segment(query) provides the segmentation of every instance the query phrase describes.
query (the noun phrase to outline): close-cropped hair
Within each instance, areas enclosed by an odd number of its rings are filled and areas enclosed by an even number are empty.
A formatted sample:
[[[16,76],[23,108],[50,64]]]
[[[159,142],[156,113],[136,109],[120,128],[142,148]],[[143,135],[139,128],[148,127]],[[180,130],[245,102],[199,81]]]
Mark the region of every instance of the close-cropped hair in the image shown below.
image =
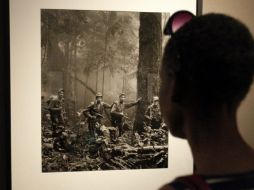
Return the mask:
[[[174,72],[179,87],[178,92],[178,96],[188,96],[188,93],[194,94],[200,101],[207,102],[211,104],[219,104],[223,103],[230,104],[241,101],[247,93],[253,80],[254,66],[254,43],[252,35],[245,25],[233,18],[222,14],[209,14],[196,17],[187,23],[174,34],[168,42],[165,48],[162,64],[162,69],[169,73],[166,75],[170,75],[170,72]]]

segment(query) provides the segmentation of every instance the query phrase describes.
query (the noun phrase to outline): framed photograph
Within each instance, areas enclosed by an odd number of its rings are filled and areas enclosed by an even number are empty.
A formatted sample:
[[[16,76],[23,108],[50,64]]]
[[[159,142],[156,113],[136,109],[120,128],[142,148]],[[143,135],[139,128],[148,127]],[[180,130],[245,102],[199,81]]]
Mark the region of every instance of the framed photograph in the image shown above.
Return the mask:
[[[159,69],[164,47],[169,38],[163,35],[165,24],[169,17],[175,12],[181,10],[186,10],[196,15],[201,13],[201,1],[195,0],[188,0],[181,2],[176,0],[152,1],[141,0],[131,1],[98,0],[88,1],[27,0],[22,1],[10,0],[10,7],[11,111],[11,140],[12,190],[20,190],[89,189],[93,190],[106,189],[146,189],[150,190],[157,189],[178,175],[191,173],[193,169],[193,163],[187,142],[174,138],[169,134],[158,104],[159,82]]]

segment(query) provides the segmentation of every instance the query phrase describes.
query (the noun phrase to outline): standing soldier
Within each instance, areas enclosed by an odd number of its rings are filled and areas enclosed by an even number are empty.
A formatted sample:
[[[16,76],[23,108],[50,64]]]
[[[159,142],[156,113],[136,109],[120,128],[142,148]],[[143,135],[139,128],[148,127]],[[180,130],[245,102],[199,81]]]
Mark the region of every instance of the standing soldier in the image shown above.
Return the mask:
[[[46,101],[45,102],[45,97],[43,96],[41,96],[41,118],[43,122],[47,121],[50,119],[46,116],[49,114],[48,105]]]
[[[145,113],[145,117],[147,120],[146,124],[152,128],[153,129],[159,129],[162,123],[162,118],[159,104],[159,100],[158,96],[154,96],[153,99],[153,101],[151,105],[149,106],[148,107]]]
[[[137,101],[130,103],[126,103],[124,102],[125,98],[125,94],[123,93],[122,92],[119,96],[119,101],[115,101],[112,106],[111,111],[111,119],[113,127],[118,128],[119,132],[119,136],[121,136],[122,135],[124,131],[123,132],[124,118],[124,113],[125,109],[127,109],[136,105],[141,101],[141,98],[138,98]]]
[[[52,125],[52,129],[53,133],[54,143],[53,145],[56,150],[64,149],[63,148],[63,146],[61,142],[61,137],[62,133],[64,130],[64,123],[65,125],[64,116],[64,91],[63,89],[59,89],[58,91],[58,95],[56,97],[55,95],[51,96],[49,102],[48,101],[49,106],[48,107],[50,114]]]
[[[91,102],[91,103],[83,112],[88,118],[88,125],[90,136],[95,137],[96,137],[96,134],[100,133],[98,129],[102,124],[102,119],[106,112],[106,109],[110,109],[111,107],[110,105],[102,101],[102,95],[101,93],[97,93],[95,99],[96,99],[95,102]]]

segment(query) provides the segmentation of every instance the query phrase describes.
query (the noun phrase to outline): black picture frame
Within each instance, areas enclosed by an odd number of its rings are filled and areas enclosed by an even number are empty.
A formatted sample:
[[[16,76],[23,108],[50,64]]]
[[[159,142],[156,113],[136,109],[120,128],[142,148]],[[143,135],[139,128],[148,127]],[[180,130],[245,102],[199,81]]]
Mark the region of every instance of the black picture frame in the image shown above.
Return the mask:
[[[2,0],[0,3],[0,24],[1,22],[0,34],[1,38],[0,43],[0,53],[1,51],[0,60],[0,156],[0,189],[5,190],[11,190],[11,151],[10,145],[11,147],[10,138],[10,128],[11,124],[10,115],[10,47],[9,12],[9,0]]]
[[[203,14],[203,0],[197,0],[197,6],[196,11],[197,9],[196,14],[198,16],[199,16]]]

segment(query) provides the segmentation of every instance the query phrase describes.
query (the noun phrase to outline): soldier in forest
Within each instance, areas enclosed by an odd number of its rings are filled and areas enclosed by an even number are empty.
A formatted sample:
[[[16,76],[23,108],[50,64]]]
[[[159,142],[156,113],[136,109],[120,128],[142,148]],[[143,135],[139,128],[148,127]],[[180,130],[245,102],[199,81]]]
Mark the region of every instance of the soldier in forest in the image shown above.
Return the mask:
[[[47,117],[49,115],[48,104],[45,100],[45,96],[41,96],[41,113],[42,121],[46,121],[51,119]]]
[[[107,115],[106,109],[110,109],[111,107],[112,106],[102,101],[102,97],[103,98],[101,93],[97,93],[95,98],[95,102],[91,102],[89,106],[83,111],[84,115],[87,116],[88,120],[88,125],[90,136],[95,138],[98,135],[100,135],[100,131],[99,129],[102,124],[103,126],[102,119],[106,113]]]
[[[146,122],[146,126],[150,126],[153,129],[159,129],[161,127],[162,121],[162,117],[159,104],[159,98],[158,96],[154,96],[153,99],[153,101],[151,105],[149,106],[148,107],[145,113]]]
[[[125,109],[127,109],[136,105],[141,102],[141,99],[143,98],[138,98],[135,102],[129,103],[125,103],[125,94],[123,93],[122,92],[119,96],[119,100],[114,102],[111,109],[111,120],[113,127],[118,128],[119,132],[119,137],[124,133],[123,129],[124,123],[125,113]]]
[[[65,147],[63,147],[62,138],[61,136],[63,131],[64,131],[65,120],[64,119],[65,110],[64,105],[64,91],[63,89],[59,89],[57,95],[53,95],[51,96],[49,101],[48,102],[48,109],[49,111],[52,124],[52,128],[54,141],[53,145],[56,150],[61,150]]]

